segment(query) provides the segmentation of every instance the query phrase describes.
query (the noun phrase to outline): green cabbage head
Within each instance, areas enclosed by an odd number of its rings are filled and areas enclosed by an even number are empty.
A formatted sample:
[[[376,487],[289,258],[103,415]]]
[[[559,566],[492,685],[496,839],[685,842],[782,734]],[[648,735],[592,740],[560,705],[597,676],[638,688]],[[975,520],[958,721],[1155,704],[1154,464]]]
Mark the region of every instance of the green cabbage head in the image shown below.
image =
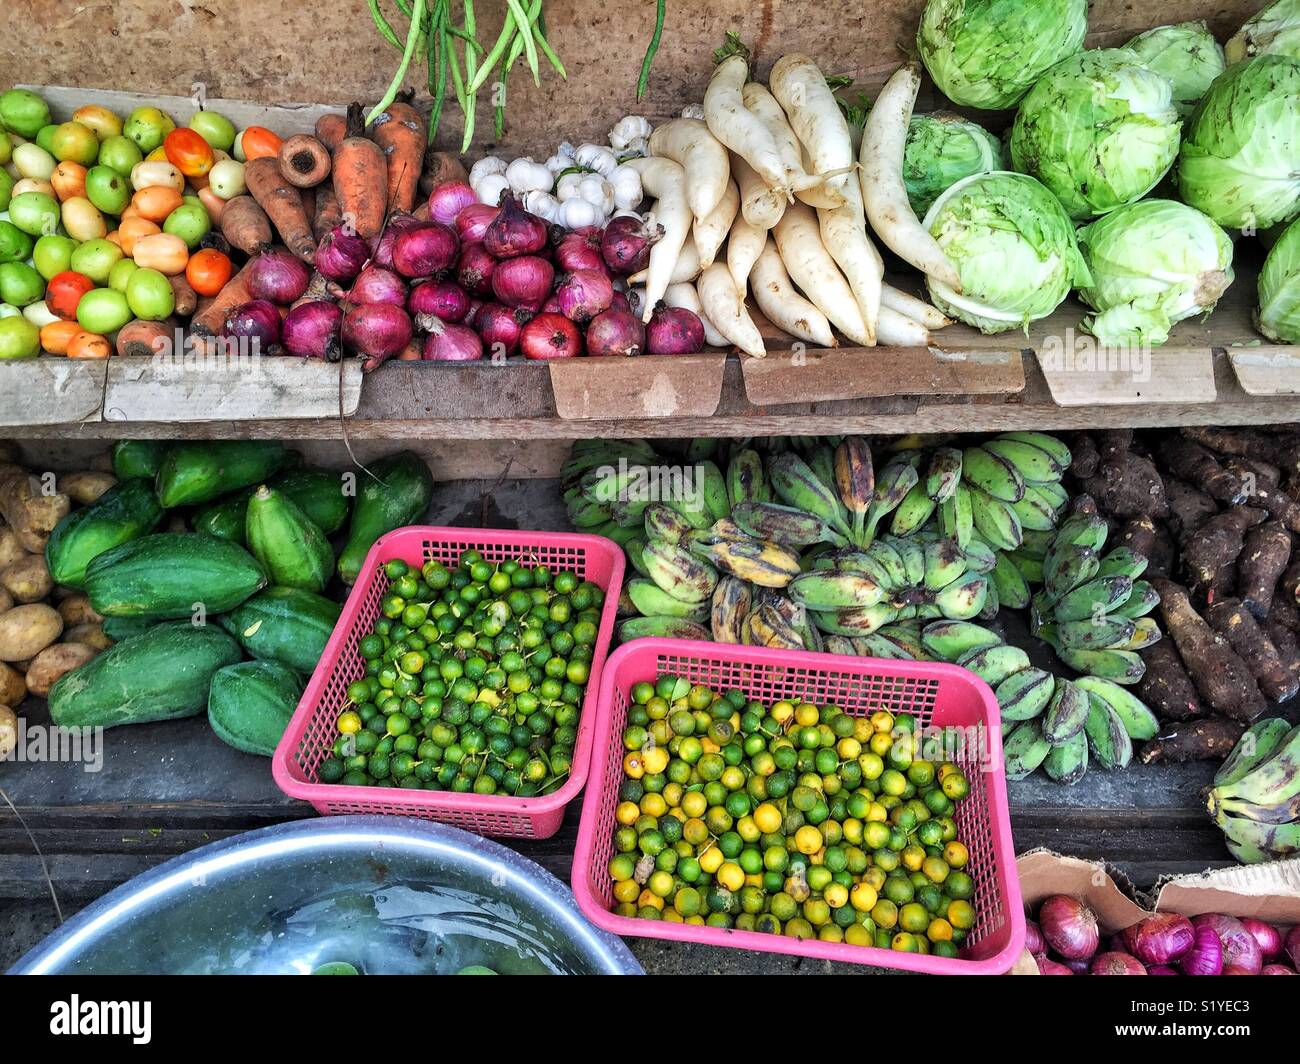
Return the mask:
[[[1174,105],[1184,119],[1189,117],[1214,81],[1226,68],[1224,51],[1202,21],[1196,21],[1154,28],[1133,38],[1125,47],[1135,52],[1147,67],[1169,78],[1172,83]]]
[[[1215,82],[1191,120],[1181,150],[1178,173],[1180,197],[1225,227],[1244,229],[1265,229],[1300,214],[1300,61],[1269,53],[1231,67]]]
[[[1072,290],[1090,281],[1076,242],[1074,227],[1057,199],[1035,179],[1022,174],[1002,171],[968,177],[940,195],[923,222],[960,274],[962,294],[931,278],[927,284],[934,303],[945,313],[990,334],[1021,328],[1052,313]]]
[[[1084,301],[1097,312],[1084,326],[1106,346],[1159,345],[1167,341],[1171,327],[1181,320],[1209,313],[1233,281],[1233,244],[1226,232],[1202,213],[1176,201],[1152,199],[1121,207],[1079,231],[1079,245],[1092,280],[1079,291]]]
[[[946,112],[913,116],[909,126],[904,157],[903,176],[910,203],[918,218],[924,217],[937,197],[958,181],[975,174],[1006,169],[1003,146],[999,140],[980,125]]]
[[[1071,217],[1082,222],[1144,197],[1165,176],[1178,155],[1181,121],[1173,105],[1171,80],[1143,66],[1135,53],[1126,49],[1084,51],[1061,62],[1040,79],[1021,104],[1013,126],[1010,145],[1014,168],[1037,178],[1059,198]]]
[[[1257,55],[1272,53],[1300,59],[1300,0],[1279,0],[1247,21],[1225,47],[1228,62],[1234,64]]]
[[[1256,316],[1256,324],[1264,335],[1275,342],[1300,343],[1300,220],[1289,226],[1268,255],[1260,275],[1258,288],[1259,306]]]
[[[963,106],[997,110],[1014,107],[1044,71],[1081,49],[1087,27],[1087,0],[928,0],[916,38],[920,55],[933,80],[949,99]]]

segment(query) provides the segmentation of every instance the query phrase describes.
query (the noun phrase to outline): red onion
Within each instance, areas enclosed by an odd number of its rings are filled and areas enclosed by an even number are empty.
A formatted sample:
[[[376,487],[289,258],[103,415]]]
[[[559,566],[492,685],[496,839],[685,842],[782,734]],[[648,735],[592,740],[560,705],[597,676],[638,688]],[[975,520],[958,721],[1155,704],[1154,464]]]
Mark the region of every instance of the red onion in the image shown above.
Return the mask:
[[[601,239],[601,250],[604,261],[614,274],[629,275],[647,268],[651,248],[664,234],[663,226],[657,224],[650,226],[633,216],[619,216],[610,220],[605,227]]]
[[[1222,970],[1221,975],[1226,976],[1255,976],[1261,974],[1262,968],[1258,971],[1249,969],[1239,965],[1226,965]]]
[[[1071,968],[1047,957],[1036,956],[1035,960],[1041,975],[1048,976],[1072,976],[1076,974]]]
[[[475,326],[479,310],[485,305],[482,301],[471,298],[469,304],[469,308],[461,323],[470,326]]]
[[[1146,967],[1136,958],[1126,953],[1120,952],[1105,952],[1097,955],[1092,961],[1090,967],[1090,974],[1100,976],[1122,976],[1147,975]]]
[[[494,351],[499,344],[506,355],[514,354],[518,349],[522,329],[533,316],[531,312],[526,310],[509,308],[498,303],[487,303],[481,307],[475,317],[474,326],[488,348]]]
[[[427,326],[429,334],[424,343],[422,358],[427,361],[471,361],[480,360],[483,355],[483,344],[478,334],[470,327],[458,324],[443,322],[434,317]]]
[[[1155,965],[1147,969],[1147,974],[1153,976],[1177,976],[1180,974],[1173,968],[1166,965]]]
[[[1223,950],[1221,940],[1211,927],[1199,927],[1194,924],[1194,935],[1193,944],[1188,953],[1183,956],[1177,966],[1185,976],[1211,976],[1221,974],[1223,966]]]
[[[343,313],[338,304],[327,300],[317,300],[296,305],[284,319],[281,329],[283,346],[289,354],[302,357],[338,359],[340,353],[335,342]]]
[[[352,282],[365,266],[371,255],[367,242],[348,227],[341,225],[328,232],[321,240],[315,255],[314,264],[318,272],[328,279],[340,283]]]
[[[586,344],[588,356],[635,356],[641,352],[645,344],[645,329],[641,322],[629,312],[611,309],[597,315],[591,322],[586,331]]]
[[[508,193],[502,196],[500,212],[487,228],[483,238],[484,245],[491,254],[500,259],[536,254],[547,246],[548,234],[546,223],[540,218],[524,210],[513,196]]]
[[[404,308],[407,298],[407,287],[405,281],[391,270],[375,265],[370,265],[361,272],[354,282],[347,296],[347,302],[356,305],[387,304]]]
[[[1283,964],[1278,963],[1268,964],[1263,966],[1260,972],[1261,975],[1296,975],[1297,973]]]
[[[601,253],[601,230],[596,227],[587,227],[566,233],[555,249],[555,261],[565,271],[590,270],[607,273],[607,266]]]
[[[482,242],[462,245],[457,270],[457,280],[466,290],[476,294],[486,296],[492,294],[492,281],[498,262],[484,247]]]
[[[393,245],[393,264],[396,271],[406,277],[419,278],[432,276],[451,267],[456,261],[459,251],[459,241],[454,230],[448,226],[435,222],[406,230],[399,234]]]
[[[1052,895],[1044,901],[1039,912],[1039,924],[1043,935],[1048,944],[1065,959],[1085,959],[1091,957],[1097,950],[1099,942],[1099,932],[1095,914],[1079,900],[1065,895]]]
[[[455,219],[455,227],[462,244],[481,243],[488,228],[500,212],[499,207],[481,203],[473,203],[462,209]]]
[[[1061,962],[1075,975],[1081,976],[1089,974],[1090,958],[1071,958],[1065,959]]]
[[[372,264],[388,269],[393,269],[392,249],[398,236],[405,231],[427,223],[413,215],[399,212],[390,216],[375,244]]]
[[[364,357],[363,370],[368,372],[399,352],[411,341],[413,333],[411,320],[403,309],[387,304],[373,304],[352,307],[345,314],[342,324],[342,336],[346,347]]]
[[[1249,931],[1235,918],[1221,914],[1203,914],[1192,920],[1196,928],[1208,927],[1217,934],[1223,947],[1223,962],[1225,970],[1229,967],[1240,967],[1257,974],[1262,966],[1262,960],[1259,945]]]
[[[433,221],[449,226],[454,224],[461,211],[476,202],[476,195],[471,186],[464,182],[456,181],[448,181],[435,186],[431,192],[428,201],[430,216]]]
[[[278,305],[287,305],[299,298],[306,289],[310,279],[310,273],[305,264],[286,249],[281,247],[268,247],[253,258],[249,267],[248,290],[255,300],[265,300]]]
[[[246,339],[257,344],[261,349],[268,349],[280,344],[282,318],[278,309],[272,302],[262,299],[255,299],[239,305],[228,313],[223,324],[222,335],[231,338]]]
[[[1191,921],[1184,916],[1172,913],[1157,913],[1124,930],[1123,937],[1128,951],[1146,964],[1164,965],[1177,960],[1191,949],[1194,937],[1194,931]]]
[[[1027,918],[1026,923],[1026,936],[1025,947],[1029,952],[1037,957],[1046,953],[1047,946],[1037,922]]]
[[[539,313],[551,313],[558,314],[562,313],[560,302],[555,292],[552,292],[539,309]]]
[[[1284,941],[1284,951],[1289,959],[1293,968],[1300,970],[1300,924],[1289,930]]]
[[[521,307],[533,310],[540,308],[550,292],[554,277],[554,271],[550,263],[538,256],[526,255],[499,262],[492,276],[492,290],[498,300],[505,305],[517,308]]]
[[[1254,918],[1246,917],[1239,921],[1255,939],[1259,947],[1262,961],[1269,962],[1281,957],[1283,950],[1283,939],[1281,933],[1272,925]]]
[[[531,360],[547,360],[578,356],[581,352],[582,346],[581,337],[575,324],[563,315],[544,313],[534,318],[523,328],[520,338],[520,346],[525,358]]]
[[[611,299],[610,309],[619,310],[634,314],[634,309],[631,305],[629,300],[627,294],[621,291],[615,290]]]
[[[444,322],[455,323],[463,321],[470,309],[470,298],[463,288],[453,282],[429,280],[417,285],[411,291],[407,305],[410,314],[418,320],[431,315]],[[421,328],[429,328],[421,321]]]
[[[562,278],[554,292],[561,312],[575,322],[585,323],[609,308],[612,302],[613,288],[608,274],[603,271],[579,269]]]
[[[701,352],[706,341],[703,324],[695,313],[685,308],[672,308],[660,301],[654,311],[646,330],[646,350],[648,354],[663,355],[691,354]]]

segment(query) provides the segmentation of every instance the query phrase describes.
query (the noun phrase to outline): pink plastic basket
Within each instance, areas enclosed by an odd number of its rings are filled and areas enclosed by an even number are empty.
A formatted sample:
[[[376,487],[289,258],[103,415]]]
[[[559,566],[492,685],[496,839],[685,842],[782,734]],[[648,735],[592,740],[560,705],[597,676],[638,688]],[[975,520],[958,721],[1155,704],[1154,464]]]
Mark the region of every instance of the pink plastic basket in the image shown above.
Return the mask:
[[[328,643],[272,760],[274,781],[288,795],[310,802],[321,814],[388,813],[440,821],[492,836],[546,838],[560,829],[566,805],[579,794],[587,778],[600,679],[612,637],[624,570],[624,554],[614,542],[598,535],[412,526],[391,532],[374,542]],[[531,798],[407,789],[321,784],[315,772],[335,736],[335,722],[346,700],[346,687],[365,673],[357,645],[378,615],[381,600],[389,582],[382,565],[397,558],[417,567],[434,558],[450,565],[467,549],[478,549],[490,563],[524,558],[531,564],[571,570],[603,589],[605,596],[569,777],[563,786],[552,794]]]
[[[585,795],[572,873],[572,886],[583,913],[597,926],[624,936],[642,936],[896,968],[934,974],[1001,974],[1009,970],[1023,948],[1026,928],[1010,828],[997,703],[990,688],[967,670],[945,664],[871,659],[675,640],[641,639],[622,646],[609,659],[602,679],[595,725],[592,782]],[[615,916],[608,864],[612,856],[618,788],[623,779],[621,737],[634,683],[653,680],[664,671],[724,690],[738,688],[748,697],[768,703],[792,696],[820,704],[833,703],[856,717],[881,709],[914,715],[919,726],[976,728],[982,745],[954,758],[970,779],[970,792],[954,814],[961,838],[971,850],[968,870],[975,883],[976,926],[969,933],[962,958],[951,959],[838,943],[795,939],[777,935]]]

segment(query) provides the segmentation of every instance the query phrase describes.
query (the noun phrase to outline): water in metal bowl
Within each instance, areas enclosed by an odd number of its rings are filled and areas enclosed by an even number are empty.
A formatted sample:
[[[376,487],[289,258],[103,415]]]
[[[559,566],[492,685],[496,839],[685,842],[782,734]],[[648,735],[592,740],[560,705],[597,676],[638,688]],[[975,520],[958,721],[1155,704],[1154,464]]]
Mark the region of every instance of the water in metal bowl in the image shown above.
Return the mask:
[[[324,965],[352,966],[363,974],[451,974],[476,965],[500,974],[641,974],[641,969],[621,939],[592,927],[582,917],[568,888],[538,865],[497,844],[457,829],[400,817],[358,816],[301,821],[250,832],[192,851],[133,879],[83,910],[18,962],[14,973],[307,974]]]

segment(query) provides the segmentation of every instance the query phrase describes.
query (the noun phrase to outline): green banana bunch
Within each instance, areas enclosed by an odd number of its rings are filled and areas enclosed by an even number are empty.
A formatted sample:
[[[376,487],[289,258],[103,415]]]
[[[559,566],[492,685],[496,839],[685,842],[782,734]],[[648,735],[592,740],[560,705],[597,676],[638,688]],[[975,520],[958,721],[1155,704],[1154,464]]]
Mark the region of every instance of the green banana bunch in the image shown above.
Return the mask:
[[[1285,719],[1271,718],[1255,723],[1244,734],[1205,792],[1208,812],[1223,833],[1230,852],[1241,863],[1260,863],[1300,853],[1300,727],[1291,727]]]

